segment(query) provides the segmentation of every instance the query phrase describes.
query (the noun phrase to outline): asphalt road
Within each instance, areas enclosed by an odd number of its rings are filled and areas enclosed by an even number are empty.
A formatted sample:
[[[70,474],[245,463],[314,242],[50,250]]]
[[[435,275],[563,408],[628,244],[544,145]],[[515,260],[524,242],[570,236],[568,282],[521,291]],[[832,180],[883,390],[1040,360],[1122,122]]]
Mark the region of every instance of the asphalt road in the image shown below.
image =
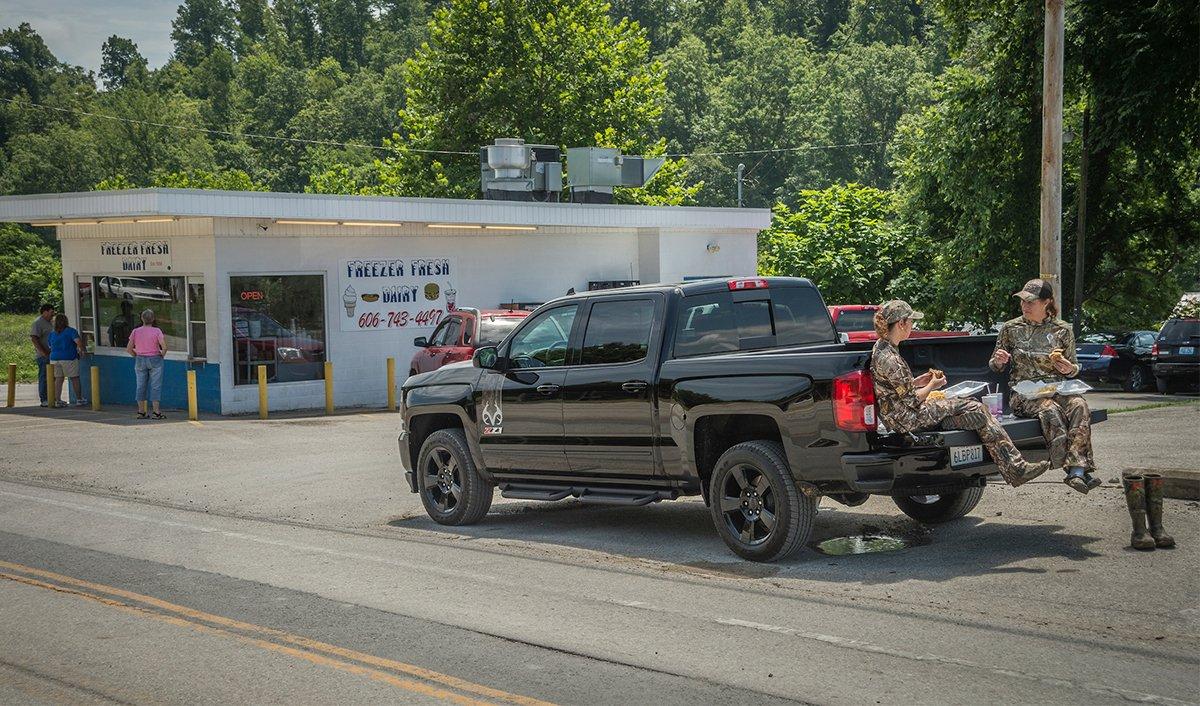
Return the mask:
[[[1119,490],[1109,485],[1082,497],[1053,479],[1016,489],[992,487],[971,517],[931,529],[908,520],[884,497],[852,509],[825,502],[813,541],[866,534],[891,536],[907,544],[899,552],[831,557],[811,547],[787,562],[765,566],[738,561],[717,539],[703,505],[693,499],[633,509],[498,500],[483,524],[453,532],[432,524],[402,486],[394,445],[394,416],[382,413],[309,418],[134,422],[127,411],[51,411],[23,405],[0,416],[0,702],[154,703],[455,701],[593,703],[665,702],[950,703],[1007,701],[1029,703],[1200,703],[1200,503],[1168,500],[1167,525],[1181,546],[1145,554],[1128,549],[1128,519]],[[1097,455],[1106,480],[1131,466],[1195,467],[1200,406],[1179,406],[1118,414],[1095,429]]]

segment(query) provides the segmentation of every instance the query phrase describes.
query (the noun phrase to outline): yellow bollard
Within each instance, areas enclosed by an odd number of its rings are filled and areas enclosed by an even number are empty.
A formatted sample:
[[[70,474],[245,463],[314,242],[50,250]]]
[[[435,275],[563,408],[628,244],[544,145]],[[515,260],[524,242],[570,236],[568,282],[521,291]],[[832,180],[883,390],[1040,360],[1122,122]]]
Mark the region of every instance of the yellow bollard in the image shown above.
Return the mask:
[[[257,365],[257,376],[259,396],[259,415],[260,419],[267,419],[268,415],[267,375],[265,365]]]
[[[100,369],[94,364],[90,366],[90,380],[91,406],[93,411],[100,411]]]
[[[55,377],[55,370],[52,364],[47,363],[46,371],[47,385],[47,396],[49,407],[54,408],[57,404],[57,393]]]
[[[396,411],[395,376],[395,359],[391,357],[386,358],[387,398],[387,407],[388,411]]]
[[[333,363],[327,360],[324,365],[325,387],[325,410],[326,414],[332,414],[334,410],[333,379]]]
[[[7,389],[7,397],[6,406],[11,407],[15,406],[15,397],[17,370],[17,365],[11,362],[8,366]]]
[[[196,380],[196,374],[194,370],[187,370],[188,419],[194,421],[198,421],[197,387]]]

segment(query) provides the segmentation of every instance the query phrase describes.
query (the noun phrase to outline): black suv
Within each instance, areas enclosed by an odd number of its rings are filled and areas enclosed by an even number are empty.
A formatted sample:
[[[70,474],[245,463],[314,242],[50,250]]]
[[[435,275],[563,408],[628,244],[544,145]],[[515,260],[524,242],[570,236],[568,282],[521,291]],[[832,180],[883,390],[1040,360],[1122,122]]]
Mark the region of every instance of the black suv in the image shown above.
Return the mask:
[[[1167,321],[1159,332],[1157,340],[1152,350],[1154,374],[1158,392],[1164,394],[1195,386],[1200,382],[1200,318],[1175,318]]]
[[[452,366],[408,378],[403,386],[399,450],[410,490],[419,494],[429,515],[439,524],[460,525],[477,522],[489,511],[495,486],[508,498],[554,501],[570,497],[609,505],[641,505],[686,495],[703,495],[719,535],[740,557],[766,561],[783,558],[807,542],[823,494],[847,505],[860,505],[872,494],[891,495],[902,512],[921,521],[940,522],[963,516],[978,504],[988,476],[997,472],[973,431],[944,431],[914,434],[877,434],[873,382],[868,370],[871,343],[840,343],[819,291],[807,280],[786,277],[704,281],[593,292],[550,301],[532,314],[498,346],[476,350],[472,367]],[[915,367],[939,367],[953,382],[973,378],[1005,383],[986,367],[995,336],[920,339],[900,349]],[[1038,421],[1008,420],[1003,424],[1029,457],[1045,453]]]

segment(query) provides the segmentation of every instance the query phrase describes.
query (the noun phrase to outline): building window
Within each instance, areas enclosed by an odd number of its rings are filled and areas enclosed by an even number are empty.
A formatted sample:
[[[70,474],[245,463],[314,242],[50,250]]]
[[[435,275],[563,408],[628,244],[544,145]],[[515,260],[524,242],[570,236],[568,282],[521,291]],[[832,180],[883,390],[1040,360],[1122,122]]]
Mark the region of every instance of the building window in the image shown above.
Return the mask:
[[[250,275],[230,277],[231,307],[235,367],[234,380],[237,385],[257,383],[257,366],[265,365],[268,382],[285,382],[323,379],[326,350],[324,277],[320,275]]]
[[[148,309],[153,312],[156,326],[164,332],[167,351],[182,352],[188,350],[188,321],[184,277],[129,277],[121,275],[106,275],[93,278],[93,287],[96,303],[100,346],[124,348],[128,343],[130,333],[141,324],[141,313]]]
[[[206,359],[206,327],[205,304],[205,286],[202,278],[188,277],[187,281],[188,295],[188,310],[190,343],[189,356],[196,359]]]
[[[85,348],[90,351],[94,349],[96,337],[95,314],[93,296],[93,284],[91,278],[77,278],[78,308],[78,329],[84,341]]]

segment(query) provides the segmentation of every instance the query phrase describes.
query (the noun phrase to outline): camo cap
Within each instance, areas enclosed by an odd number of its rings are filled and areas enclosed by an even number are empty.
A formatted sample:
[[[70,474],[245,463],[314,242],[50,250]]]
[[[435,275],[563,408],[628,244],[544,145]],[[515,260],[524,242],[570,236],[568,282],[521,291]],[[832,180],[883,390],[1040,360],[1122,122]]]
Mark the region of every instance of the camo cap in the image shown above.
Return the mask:
[[[1049,283],[1039,278],[1028,281],[1021,290],[1013,294],[1014,297],[1018,297],[1025,301],[1031,301],[1053,297],[1053,291]]]
[[[915,311],[905,300],[891,300],[881,305],[880,311],[885,320],[889,325],[900,321],[904,319],[909,319],[918,320],[923,318],[923,313]]]

